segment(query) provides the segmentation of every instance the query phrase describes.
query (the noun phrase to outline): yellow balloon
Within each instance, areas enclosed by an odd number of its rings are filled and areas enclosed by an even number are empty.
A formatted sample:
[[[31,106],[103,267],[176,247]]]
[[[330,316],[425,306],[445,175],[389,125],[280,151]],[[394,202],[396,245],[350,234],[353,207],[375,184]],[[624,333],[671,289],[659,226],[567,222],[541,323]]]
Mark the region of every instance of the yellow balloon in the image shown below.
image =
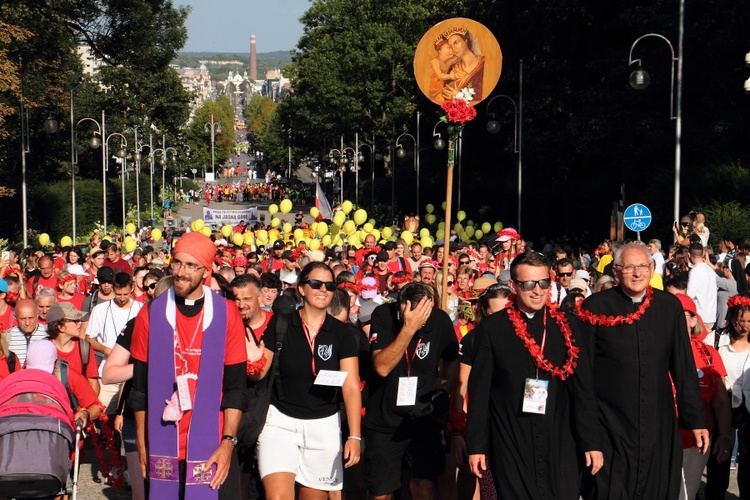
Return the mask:
[[[351,220],[346,220],[343,226],[345,234],[351,234],[355,231],[356,227],[355,221]]]
[[[311,250],[318,250],[320,247],[320,240],[316,239],[312,239],[308,244],[308,246],[310,249]]]
[[[503,225],[502,223],[498,221],[499,222],[495,222],[493,228],[495,232],[499,232],[503,229]]]
[[[464,228],[463,227],[460,223],[456,223],[453,228],[456,233],[460,233],[463,232]]]
[[[239,233],[234,233],[232,237],[232,242],[237,246],[242,246],[244,242],[244,239],[243,234]],[[245,234],[249,236],[249,233]]]
[[[200,231],[205,227],[205,223],[203,219],[196,219],[193,223],[193,229],[196,231]]]
[[[437,229],[436,234],[437,235],[435,235],[438,240],[443,240],[445,235],[444,229],[440,228],[441,229]]]
[[[469,239],[469,237],[467,233],[466,232],[462,232],[459,236],[460,238],[463,242],[467,242]]]
[[[440,229],[444,229],[445,227],[445,223],[446,222],[442,221],[438,223],[438,228]]]
[[[293,206],[292,202],[288,199],[283,199],[285,200],[282,200],[279,206],[280,211],[284,214],[288,213],[292,210]]]
[[[488,233],[490,232],[492,228],[489,222],[484,222],[481,227],[482,232],[484,233]]]
[[[425,216],[425,219],[429,225],[434,224],[437,219],[436,215],[431,213]]]
[[[155,243],[161,240],[163,235],[161,230],[157,228],[153,228],[151,232],[151,237]]]
[[[112,243],[112,239],[111,236],[108,235],[104,237],[103,236],[102,240],[105,240],[111,243]],[[48,239],[47,241],[49,241]],[[176,240],[175,241],[176,243]]]
[[[304,231],[301,229],[297,228],[296,230],[295,228],[293,235],[294,235],[294,239],[298,242],[302,240],[304,237]]]
[[[50,241],[50,236],[46,233],[42,233],[41,235],[40,233],[38,240],[40,245],[43,247],[48,245]]]
[[[405,230],[400,235],[401,238],[405,241],[407,245],[411,245],[413,241],[413,235],[411,231]]]
[[[362,230],[363,228],[364,232],[369,234],[373,232],[374,227],[372,226],[374,225],[369,222],[368,222],[364,224]]]
[[[125,242],[125,249],[128,253],[132,252],[137,248],[137,244],[136,242],[131,240],[132,241],[129,241]]]
[[[292,231],[292,224],[288,222],[285,222],[282,227],[283,232],[286,233],[291,233]]]
[[[254,244],[255,238],[253,233],[251,232],[247,232],[249,233],[244,233],[243,238],[243,244],[252,245]]]
[[[474,234],[475,239],[480,240],[484,235],[484,231],[480,230],[476,230]]]
[[[276,204],[270,204],[268,208],[268,212],[272,215],[276,214],[279,210],[279,206]]]
[[[257,233],[256,237],[259,243],[264,244],[268,243],[268,234],[266,230],[260,229]]]
[[[355,234],[351,234],[348,238],[348,242],[350,246],[353,246],[359,248],[361,244],[360,240],[356,232]]]
[[[341,237],[341,234],[338,234],[332,239],[330,247],[331,246],[342,246],[344,242],[343,241]]]
[[[72,240],[70,236],[65,236],[61,238],[60,246],[65,247],[72,246],[73,244]]]
[[[319,222],[316,228],[316,234],[321,237],[322,237],[327,234],[328,234],[329,228],[327,224],[327,223],[320,221],[322,222]]]
[[[210,237],[212,234],[211,228],[207,226],[205,226],[201,229],[201,233],[208,237]]]
[[[457,219],[458,221],[462,221],[466,218],[466,214],[465,211],[462,210],[457,213]]]
[[[374,235],[376,239],[376,240],[380,240],[381,236],[381,234],[379,230],[374,228],[370,234]]]
[[[231,236],[233,231],[233,227],[232,226],[227,224],[227,225],[222,226],[221,231],[222,237],[227,238]]]
[[[367,220],[367,212],[363,209],[358,209],[354,214],[353,218],[355,223],[358,225],[360,225],[364,224]]]
[[[420,238],[424,238],[430,235],[429,229],[425,228],[422,228],[419,233],[420,237]]]
[[[271,219],[271,226],[274,228],[278,227],[281,223],[280,219],[275,217]]]
[[[446,201],[442,202],[441,206],[443,211],[445,211],[446,206],[446,202],[444,202]]]
[[[420,242],[423,248],[432,247],[434,246],[434,241],[430,236],[426,236],[421,238]]]
[[[320,212],[318,208],[316,207],[311,207],[309,211],[310,215],[314,218],[317,218]]]
[[[467,226],[473,226],[475,225],[473,221],[472,220],[468,220],[465,224]]]
[[[332,243],[331,235],[329,234],[327,234],[322,237],[322,244],[327,247],[330,247]]]
[[[339,226],[339,227],[343,226],[346,220],[346,216],[345,215],[342,211],[337,211],[333,218],[333,222]]]
[[[429,215],[430,214],[434,211],[434,205],[432,204],[428,204],[426,207],[426,211]]]
[[[135,224],[131,223],[127,223],[129,224],[126,224],[126,230],[128,234],[134,235],[136,231],[136,228]]]
[[[468,237],[472,237],[474,235],[475,231],[474,227],[472,226],[467,226],[465,229],[465,233]]]
[[[383,238],[387,238],[386,239],[390,238],[393,234],[393,229],[391,226],[387,226],[383,228],[382,233]]]
[[[343,213],[348,215],[351,211],[353,207],[352,201],[346,200],[342,203],[342,211]]]
[[[337,223],[332,223],[329,227],[329,235],[330,233],[333,237],[334,236],[339,233],[340,229],[339,225],[335,224]]]

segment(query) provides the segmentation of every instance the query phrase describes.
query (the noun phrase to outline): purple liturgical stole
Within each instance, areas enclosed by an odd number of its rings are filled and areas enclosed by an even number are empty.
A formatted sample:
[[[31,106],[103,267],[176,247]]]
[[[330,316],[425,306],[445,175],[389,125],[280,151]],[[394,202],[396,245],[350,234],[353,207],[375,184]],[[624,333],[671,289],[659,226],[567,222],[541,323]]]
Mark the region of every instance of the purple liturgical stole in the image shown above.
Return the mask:
[[[150,499],[170,500],[178,498],[179,486],[179,465],[178,458],[179,442],[178,423],[162,421],[162,412],[176,389],[175,350],[176,306],[174,299],[174,291],[170,288],[168,292],[155,299],[150,310],[150,320],[148,364],[148,410],[147,414],[149,459]],[[205,292],[203,330],[200,364],[188,433],[185,486],[185,500],[218,499],[218,490],[212,490],[209,485],[216,468],[206,472],[202,471],[203,466],[220,444],[219,424],[227,324],[226,299],[204,287]]]

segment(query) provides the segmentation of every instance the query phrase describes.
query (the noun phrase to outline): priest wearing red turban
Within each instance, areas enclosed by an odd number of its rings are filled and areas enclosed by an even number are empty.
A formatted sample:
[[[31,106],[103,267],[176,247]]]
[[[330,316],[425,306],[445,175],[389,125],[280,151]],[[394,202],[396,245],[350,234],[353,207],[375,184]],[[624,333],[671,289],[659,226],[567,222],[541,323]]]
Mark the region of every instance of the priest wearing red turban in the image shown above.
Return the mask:
[[[183,236],[176,244],[171,264],[173,287],[142,309],[135,322],[131,351],[134,361],[134,378],[129,400],[136,416],[136,440],[143,473],[150,480],[150,498],[210,499],[239,498],[239,473],[235,448],[237,429],[245,403],[246,356],[242,318],[235,304],[208,288],[216,249],[212,241],[201,233],[193,232]]]

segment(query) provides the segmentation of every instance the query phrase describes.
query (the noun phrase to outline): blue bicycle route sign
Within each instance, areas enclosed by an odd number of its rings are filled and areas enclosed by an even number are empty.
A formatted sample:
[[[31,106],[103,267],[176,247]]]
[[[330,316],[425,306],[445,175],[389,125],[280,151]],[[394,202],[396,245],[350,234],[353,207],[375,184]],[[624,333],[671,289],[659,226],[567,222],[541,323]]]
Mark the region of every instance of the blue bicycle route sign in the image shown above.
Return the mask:
[[[627,207],[624,213],[624,223],[627,228],[633,231],[638,232],[642,231],[648,228],[652,219],[651,211],[643,204],[636,203]]]

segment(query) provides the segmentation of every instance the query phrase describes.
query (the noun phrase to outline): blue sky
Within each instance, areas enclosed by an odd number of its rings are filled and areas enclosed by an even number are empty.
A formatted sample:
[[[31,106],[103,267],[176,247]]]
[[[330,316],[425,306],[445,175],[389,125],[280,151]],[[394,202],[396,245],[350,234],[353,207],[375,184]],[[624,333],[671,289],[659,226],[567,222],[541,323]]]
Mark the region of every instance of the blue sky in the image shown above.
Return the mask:
[[[302,26],[298,20],[311,4],[308,0],[174,0],[176,6],[188,5],[193,9],[186,22],[189,38],[183,50],[187,52],[236,52],[249,53],[250,35],[255,33],[258,53],[282,50],[287,51],[293,49],[302,34]]]

